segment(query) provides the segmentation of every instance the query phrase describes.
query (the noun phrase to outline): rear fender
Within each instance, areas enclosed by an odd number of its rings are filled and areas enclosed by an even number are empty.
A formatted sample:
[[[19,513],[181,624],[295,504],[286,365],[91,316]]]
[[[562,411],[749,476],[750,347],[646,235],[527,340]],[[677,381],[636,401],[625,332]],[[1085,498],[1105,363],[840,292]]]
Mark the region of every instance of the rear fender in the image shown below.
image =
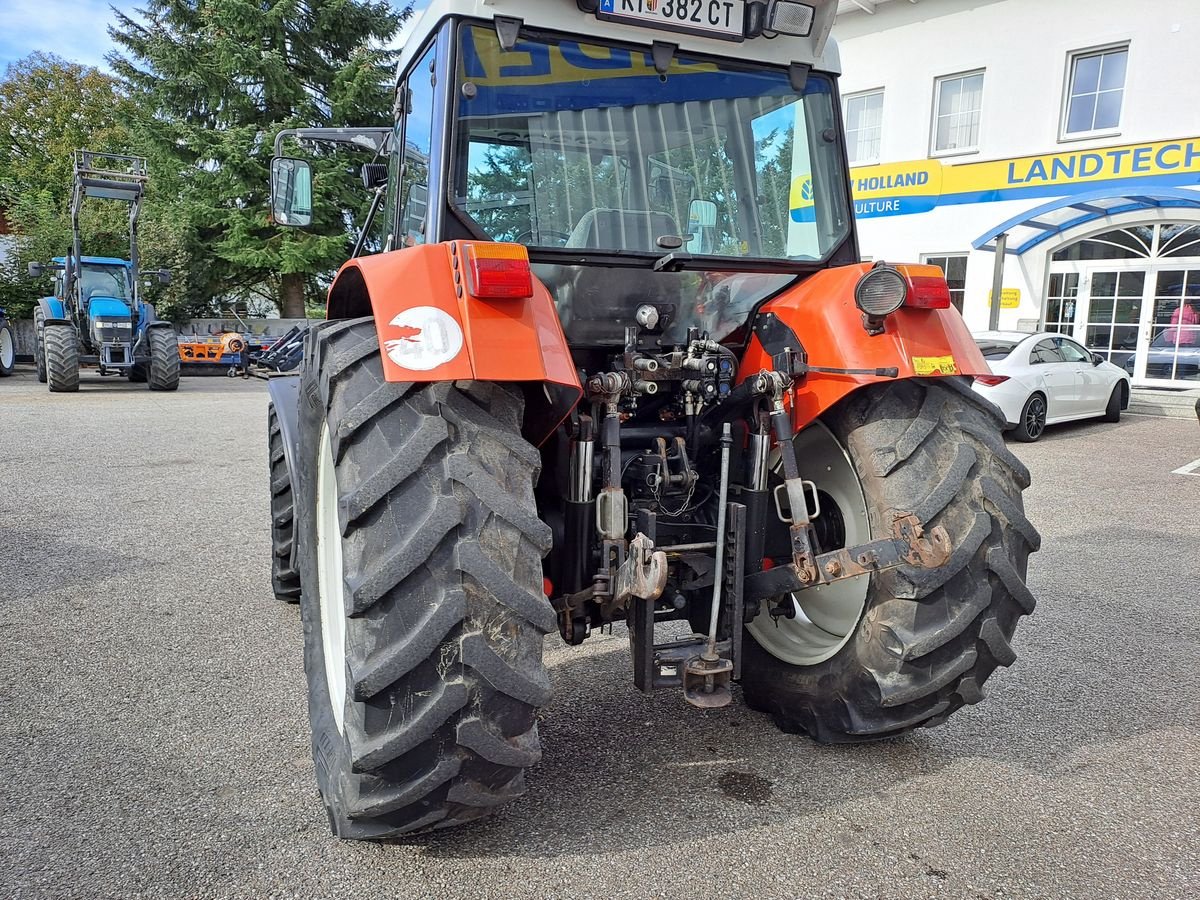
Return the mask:
[[[74,324],[67,318],[63,302],[60,299],[53,297],[38,298],[38,306],[43,318],[43,324]]]
[[[790,344],[796,343],[805,351],[810,366],[843,369],[897,369],[899,378],[938,377],[991,374],[957,309],[902,308],[884,318],[884,333],[869,336],[854,300],[854,287],[872,265],[866,263],[823,270],[777,296],[760,309],[740,370],[743,380],[763,370],[775,369],[775,357]],[[795,429],[803,428],[850,394],[868,385],[896,380],[887,376],[811,373],[798,383],[792,410]]]
[[[299,393],[300,379],[297,374],[268,378],[267,388],[270,401],[273,404],[280,430],[287,472],[294,489],[296,483],[297,463],[299,456]],[[298,542],[293,541],[291,563],[294,567],[297,561],[295,555]]]
[[[281,434],[287,471],[293,480],[299,452],[299,387],[300,379],[296,374],[269,378],[267,384],[269,398],[274,407]]]
[[[400,383],[469,380],[523,383],[526,387],[526,437],[537,444],[544,440],[576,405],[582,390],[552,297],[541,282],[533,278],[533,297],[517,300],[482,300],[469,294],[461,255],[465,241],[429,244],[351,260],[342,267],[329,291],[327,311],[328,320],[373,315],[379,340],[385,380]]]

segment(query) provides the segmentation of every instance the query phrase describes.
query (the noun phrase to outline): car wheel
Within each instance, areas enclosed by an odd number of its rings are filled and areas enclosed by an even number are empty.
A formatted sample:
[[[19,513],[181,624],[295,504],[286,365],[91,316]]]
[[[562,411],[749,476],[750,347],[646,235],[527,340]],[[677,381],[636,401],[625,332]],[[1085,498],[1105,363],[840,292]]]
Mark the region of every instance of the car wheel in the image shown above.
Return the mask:
[[[1023,442],[1035,442],[1041,437],[1046,425],[1047,413],[1046,397],[1039,393],[1034,393],[1027,401],[1023,408],[1019,421],[1013,430],[1013,434],[1016,439]]]
[[[1106,407],[1105,412],[1103,417],[1105,421],[1115,423],[1120,421],[1121,413],[1122,409],[1125,405],[1125,393],[1127,389],[1123,382],[1118,382],[1114,387]]]

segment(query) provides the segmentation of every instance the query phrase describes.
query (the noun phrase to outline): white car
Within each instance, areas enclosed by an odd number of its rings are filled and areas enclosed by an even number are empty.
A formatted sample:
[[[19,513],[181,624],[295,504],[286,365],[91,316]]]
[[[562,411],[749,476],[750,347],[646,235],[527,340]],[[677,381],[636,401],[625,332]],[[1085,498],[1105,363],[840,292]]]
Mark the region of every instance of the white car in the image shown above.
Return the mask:
[[[975,334],[975,340],[993,372],[992,376],[976,376],[973,389],[1001,409],[1015,438],[1027,442],[1037,441],[1047,425],[1096,417],[1112,422],[1119,421],[1122,410],[1129,406],[1130,378],[1125,371],[1086,349],[1073,339],[1053,332],[1028,333],[995,331]]]

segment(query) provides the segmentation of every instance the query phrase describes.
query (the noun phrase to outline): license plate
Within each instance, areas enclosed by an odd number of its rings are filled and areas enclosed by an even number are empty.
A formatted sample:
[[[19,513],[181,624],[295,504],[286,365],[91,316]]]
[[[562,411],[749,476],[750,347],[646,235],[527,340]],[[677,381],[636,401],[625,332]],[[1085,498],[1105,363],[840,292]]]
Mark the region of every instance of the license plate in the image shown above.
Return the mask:
[[[602,0],[596,14],[598,18],[659,29],[692,33],[729,40],[742,41],[744,34],[745,0]]]

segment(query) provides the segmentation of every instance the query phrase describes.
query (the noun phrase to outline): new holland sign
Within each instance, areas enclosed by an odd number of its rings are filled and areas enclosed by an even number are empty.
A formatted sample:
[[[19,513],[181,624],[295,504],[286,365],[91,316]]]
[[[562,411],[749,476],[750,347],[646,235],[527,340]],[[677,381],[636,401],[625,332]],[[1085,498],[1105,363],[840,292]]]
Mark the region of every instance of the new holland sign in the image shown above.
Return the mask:
[[[851,172],[856,217],[866,218],[923,213],[941,206],[1063,196],[1110,187],[1124,189],[1137,185],[1200,186],[1200,137],[987,162],[947,165],[933,159],[853,168]]]

